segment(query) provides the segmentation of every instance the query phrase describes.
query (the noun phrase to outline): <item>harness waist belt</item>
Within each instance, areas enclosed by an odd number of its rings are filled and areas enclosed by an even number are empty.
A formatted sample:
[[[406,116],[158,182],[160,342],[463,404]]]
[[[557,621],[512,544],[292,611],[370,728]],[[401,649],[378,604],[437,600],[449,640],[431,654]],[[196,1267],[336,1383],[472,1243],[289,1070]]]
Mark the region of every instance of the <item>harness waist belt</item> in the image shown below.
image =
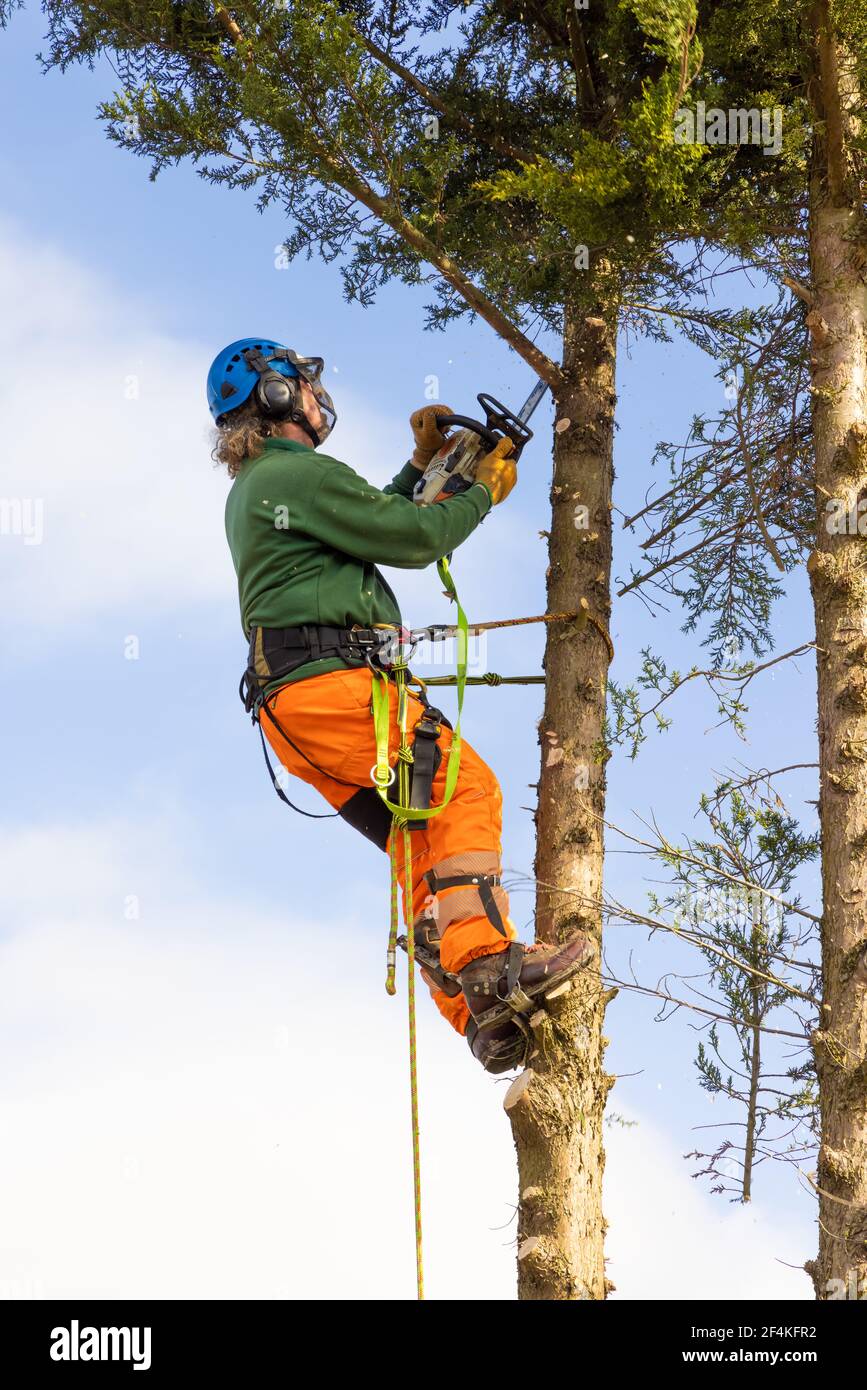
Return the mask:
[[[365,628],[343,629],[312,624],[281,629],[254,627],[251,631],[247,668],[242,678],[240,694],[247,710],[251,712],[270,682],[284,678],[306,664],[323,659],[340,659],[349,666],[365,665],[391,635],[392,629]]]

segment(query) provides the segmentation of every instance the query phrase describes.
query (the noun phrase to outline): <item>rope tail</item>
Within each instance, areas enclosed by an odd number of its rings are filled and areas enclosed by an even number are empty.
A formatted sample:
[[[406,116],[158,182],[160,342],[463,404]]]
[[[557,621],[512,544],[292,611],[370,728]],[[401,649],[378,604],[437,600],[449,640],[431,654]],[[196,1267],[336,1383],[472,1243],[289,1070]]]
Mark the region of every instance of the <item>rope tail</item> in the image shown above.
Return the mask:
[[[419,1128],[416,1008],[415,997],[415,942],[413,926],[412,853],[409,830],[410,821],[429,819],[443,811],[453,796],[459,772],[461,744],[460,723],[467,673],[468,625],[449,570],[445,557],[438,565],[440,577],[457,606],[457,696],[458,712],[449,752],[443,798],[437,806],[424,809],[410,808],[411,769],[413,754],[408,735],[408,663],[403,645],[390,671],[397,695],[396,722],[399,736],[395,771],[391,765],[390,740],[391,725],[389,679],[383,671],[373,670],[372,703],[378,760],[370,773],[381,798],[393,817],[389,846],[391,876],[390,921],[387,955],[386,992],[393,996],[396,992],[396,955],[399,915],[398,842],[403,856],[404,882],[404,920],[406,927],[408,970],[408,1016],[411,1120],[417,1287],[418,1300],[424,1300],[421,1177]],[[387,792],[396,783],[397,799],[391,800]]]

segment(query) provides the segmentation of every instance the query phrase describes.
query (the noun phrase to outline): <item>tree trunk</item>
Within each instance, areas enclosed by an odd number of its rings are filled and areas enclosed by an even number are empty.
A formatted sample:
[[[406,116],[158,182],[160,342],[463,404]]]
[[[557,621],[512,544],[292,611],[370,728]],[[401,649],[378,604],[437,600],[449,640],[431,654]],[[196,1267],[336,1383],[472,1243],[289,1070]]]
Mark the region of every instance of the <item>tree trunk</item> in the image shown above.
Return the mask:
[[[753,986],[750,991],[752,1006],[751,1053],[750,1060],[750,1076],[742,1185],[742,1200],[746,1203],[752,1200],[752,1180],[755,1155],[759,1090],[761,1075],[761,1029],[759,1007],[759,991]]]
[[[749,1202],[752,1197],[752,1182],[758,1126],[758,1112],[762,1054],[761,1049],[762,1038],[761,1029],[766,1011],[766,988],[757,975],[749,975],[748,989],[750,1001],[750,1043],[749,1084],[742,1184],[742,1201]],[[767,932],[762,905],[757,901],[752,908],[752,927],[747,960],[754,970],[768,969],[766,958]]]
[[[610,642],[608,638],[616,317],[613,307],[599,309],[598,315],[575,309],[566,311],[563,367],[567,385],[557,393],[547,611],[585,610],[586,618],[568,628],[550,624],[547,635],[545,709],[540,726],[541,766],[537,819],[536,896],[536,940],[556,943],[579,927],[597,946],[593,961],[532,1021],[537,1050],[505,1099],[517,1150],[519,1171],[518,1281],[520,1299],[603,1299],[606,1293],[603,1250],[602,1181],[604,1162],[602,1127],[606,1095],[614,1080],[605,1076],[602,1028],[607,999],[599,978],[605,770],[601,755]]]
[[[840,1297],[853,1288],[867,1295],[867,541],[858,528],[858,502],[867,497],[867,237],[857,178],[858,155],[852,144],[860,102],[852,63],[831,27],[825,0],[813,10],[816,68],[811,82],[816,131],[811,189],[810,236],[813,301],[807,321],[812,337],[812,384],[818,526],[816,548],[808,563],[816,614],[823,899],[823,1014],[814,1038],[821,1108],[821,1144],[818,1169],[820,1240],[818,1260],[809,1264],[818,1298]],[[852,511],[840,534],[828,507],[836,503]]]

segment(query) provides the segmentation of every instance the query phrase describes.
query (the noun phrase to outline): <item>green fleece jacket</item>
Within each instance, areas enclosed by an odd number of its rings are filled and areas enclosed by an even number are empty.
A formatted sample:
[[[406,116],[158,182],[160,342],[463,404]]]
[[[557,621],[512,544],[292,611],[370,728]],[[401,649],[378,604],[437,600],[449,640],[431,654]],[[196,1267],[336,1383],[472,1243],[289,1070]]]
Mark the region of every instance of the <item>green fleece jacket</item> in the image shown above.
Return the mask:
[[[492,506],[487,488],[480,483],[444,502],[421,508],[412,501],[412,489],[420,474],[407,463],[383,491],[368,483],[346,465],[311,448],[283,438],[271,438],[262,456],[246,462],[232,485],[226,504],[226,533],[238,579],[242,625],[248,638],[252,627],[292,627],[307,624],[344,628],[402,621],[396,598],[376,564],[419,570],[454,550],[470,535]],[[306,664],[287,678],[292,681],[342,667],[344,662],[332,658]],[[284,679],[269,686],[269,692],[288,682]]]

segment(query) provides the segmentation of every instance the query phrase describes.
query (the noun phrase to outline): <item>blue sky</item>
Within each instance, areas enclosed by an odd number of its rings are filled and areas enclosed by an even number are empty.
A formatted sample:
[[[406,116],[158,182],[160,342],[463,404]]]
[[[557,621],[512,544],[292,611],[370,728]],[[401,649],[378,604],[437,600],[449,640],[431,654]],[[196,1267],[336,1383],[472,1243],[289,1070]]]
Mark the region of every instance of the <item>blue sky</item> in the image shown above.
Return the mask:
[[[78,1293],[400,1297],[412,1291],[403,999],[390,1002],[381,988],[388,908],[386,864],[341,825],[300,820],[276,802],[235,692],[244,652],[221,516],[227,482],[210,465],[203,379],[215,350],[233,338],[264,332],[324,358],[340,418],[328,449],[382,484],[409,452],[408,417],[435,373],[443,401],[464,412],[482,388],[517,404],[531,386],[527,369],[481,324],[424,334],[421,293],[390,286],[369,311],[342,302],[338,270],[314,262],[276,269],[282,217],[204,183],[186,166],[148,182],[146,166],[107,144],[93,113],[114,79],[108,68],[42,77],[35,60],[41,20],[31,5],[0,38],[4,127],[23,133],[0,151],[4,496],[42,501],[43,543],[0,536],[7,636],[2,653],[5,813],[0,1030],[8,1063],[0,1092],[4,1117],[3,1190],[19,1192],[0,1259],[0,1296]],[[623,1297],[742,1294],[809,1297],[807,1278],[788,1268],[814,1253],[813,1203],[795,1172],[760,1170],[756,1202],[745,1211],[711,1198],[689,1177],[695,1127],[725,1118],[694,1083],[694,1019],[655,1024],[653,1004],[623,993],[608,1014],[614,1110],[634,1123],[610,1128],[606,1179],[610,1272]],[[422,999],[423,1138],[433,1297],[512,1297],[512,1148],[497,1088]],[[715,703],[695,686],[671,705],[676,727],[647,744],[635,764],[618,755],[609,766],[609,819],[630,829],[653,812],[671,835],[695,832],[698,794],[737,759],[767,767],[814,759],[813,665],[809,656],[755,685],[746,746],[716,725]],[[542,408],[514,496],[455,557],[464,606],[476,621],[543,611],[551,411]],[[695,350],[636,341],[620,356],[616,504],[628,513],[642,503],[654,441],[681,438],[694,409],[718,407],[719,384]],[[502,777],[506,809],[504,864],[527,875],[533,858],[528,784],[537,779],[538,688],[468,692],[464,732]],[[680,635],[678,614],[651,618],[635,597],[618,603],[612,622],[617,678],[628,680],[648,642],[681,669],[702,658],[696,639]],[[678,944],[615,927],[609,959],[652,983],[665,970],[697,968]],[[488,666],[503,673],[538,671],[543,634],[528,629],[489,638]],[[434,572],[392,575],[411,623],[447,617]],[[648,869],[609,840],[608,884],[620,899],[645,906]],[[774,621],[780,651],[811,638],[806,586],[798,577]],[[812,822],[810,774],[786,781],[793,811]],[[458,1227],[478,1253],[481,1288],[453,1258]],[[618,534],[614,572],[627,575],[631,542]],[[514,897],[515,921],[527,921],[531,898]],[[370,1242],[379,1251],[371,1289]]]

